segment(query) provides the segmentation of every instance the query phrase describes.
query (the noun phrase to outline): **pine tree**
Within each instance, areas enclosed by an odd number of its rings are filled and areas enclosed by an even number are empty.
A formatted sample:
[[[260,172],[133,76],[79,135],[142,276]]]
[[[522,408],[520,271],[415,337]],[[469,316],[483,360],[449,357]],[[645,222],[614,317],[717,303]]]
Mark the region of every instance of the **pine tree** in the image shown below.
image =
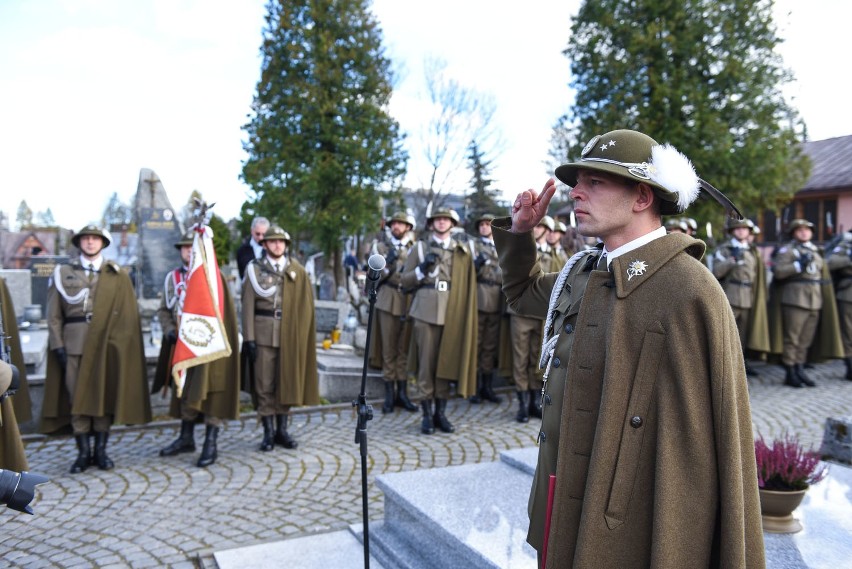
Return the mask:
[[[244,129],[249,137],[245,146],[248,156],[241,174],[255,195],[243,212],[263,215],[280,224],[297,240],[307,236],[333,257],[338,286],[342,281],[341,237],[378,224],[380,190],[395,190],[404,169],[406,158],[398,125],[388,113],[392,79],[389,60],[384,56],[381,31],[365,0],[272,0],[267,4],[266,26],[263,32],[261,76],[253,104],[253,115]]]
[[[779,88],[792,78],[773,49],[780,42],[772,18],[772,0],[634,0],[585,0],[574,21],[565,55],[570,59],[576,98],[570,112],[561,118],[554,129],[552,156],[560,161],[577,158],[584,143],[595,135],[621,127],[648,133],[659,142],[669,142],[692,159],[698,173],[731,197],[744,213],[753,214],[764,208],[778,210],[807,179],[809,163],[798,147],[806,131],[797,113],[784,99]],[[720,221],[720,208],[697,203],[689,213]]]
[[[33,212],[24,199],[22,200],[17,208],[16,220],[19,231],[32,226],[33,224]]]
[[[498,189],[491,189],[493,181],[490,177],[492,166],[492,161],[486,159],[475,140],[470,143],[468,150],[468,166],[472,174],[470,182],[473,192],[468,199],[468,211],[475,216],[485,213],[497,214],[500,207],[496,200],[500,193]]]

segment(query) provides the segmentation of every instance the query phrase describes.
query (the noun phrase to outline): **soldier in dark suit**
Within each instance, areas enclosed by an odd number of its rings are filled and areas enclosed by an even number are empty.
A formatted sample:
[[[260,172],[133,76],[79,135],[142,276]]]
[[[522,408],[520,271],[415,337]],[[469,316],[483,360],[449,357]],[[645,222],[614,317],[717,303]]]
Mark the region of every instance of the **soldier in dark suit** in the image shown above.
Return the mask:
[[[409,357],[409,368],[416,370],[420,390],[423,394],[421,432],[432,435],[436,426],[443,432],[452,433],[455,429],[444,413],[450,392],[450,382],[457,382],[457,394],[463,397],[471,395],[476,389],[477,308],[476,283],[472,246],[453,237],[450,230],[460,222],[455,210],[439,208],[426,220],[431,229],[431,235],[415,244],[407,259],[401,281],[402,286],[414,294],[409,314],[413,320],[413,347]]]
[[[271,451],[276,444],[288,449],[297,449],[297,443],[289,434],[287,428],[289,411],[292,406],[319,404],[318,376],[316,362],[316,332],[313,290],[305,270],[299,262],[285,255],[290,243],[290,235],[280,227],[271,226],[263,237],[265,256],[248,264],[242,290],[242,330],[244,337],[244,350],[253,369],[243,377],[249,382],[245,390],[251,392],[264,430],[260,451]]]
[[[236,314],[229,288],[223,279],[221,288],[224,298],[224,311],[222,317],[232,351],[230,356],[189,368],[181,397],[173,390],[170,408],[170,414],[181,419],[181,428],[179,437],[159,452],[164,457],[195,451],[194,430],[195,423],[202,417],[206,426],[204,444],[196,466],[203,467],[213,464],[217,458],[217,438],[225,419],[237,419],[239,415],[239,356]],[[189,273],[195,230],[190,230],[175,245],[183,262],[182,266],[168,273],[164,283],[164,294],[157,314],[163,330],[163,339],[152,391],[156,392],[169,384],[172,373],[171,358],[175,346],[186,295],[186,284]]]
[[[237,262],[240,279],[244,278],[245,272],[245,268],[250,261],[261,258],[265,255],[265,251],[262,245],[262,241],[265,233],[269,229],[270,223],[268,219],[264,217],[257,217],[253,219],[251,226],[251,235],[245,239],[238,249],[236,255]]]
[[[43,432],[52,432],[70,423],[77,443],[78,456],[71,468],[70,473],[80,473],[89,466],[90,460],[102,470],[110,470],[115,465],[106,452],[110,428],[113,422],[139,424],[151,420],[150,402],[140,322],[134,289],[128,275],[114,262],[105,260],[100,251],[110,244],[109,233],[96,226],[90,224],[72,237],[72,242],[82,253],[71,265],[58,265],[55,269],[48,294],[47,309],[50,354],[48,360],[41,428]],[[90,432],[94,434],[94,448],[91,458]]]
[[[410,233],[415,227],[414,217],[403,212],[396,212],[388,221],[390,235],[384,234],[383,239],[373,242],[372,253],[385,256],[386,266],[378,286],[375,308],[376,324],[372,338],[371,359],[371,366],[381,369],[385,385],[385,398],[382,408],[383,413],[391,413],[395,405],[414,413],[418,408],[410,400],[407,393],[407,360],[410,337],[410,325],[408,321],[409,295],[405,293],[401,284],[401,274],[412,245]]]
[[[501,288],[502,282],[502,272],[499,265],[496,250],[492,236],[491,221],[496,217],[492,214],[484,214],[475,220],[479,236],[474,242],[477,255],[474,261],[477,277],[478,339],[478,392],[469,398],[472,403],[479,403],[484,400],[499,404],[502,400],[493,390],[493,383],[498,360],[497,356],[503,317],[505,310],[505,303]]]
[[[714,254],[712,273],[719,279],[732,308],[736,321],[743,352],[769,352],[769,333],[766,308],[767,298],[765,268],[759,251],[749,241],[753,225],[748,219],[728,221],[727,230],[732,239],[721,244]],[[758,375],[746,362],[746,375]]]
[[[839,315],[841,335],[844,351],[844,360],[846,367],[845,379],[852,381],[852,232],[845,232],[841,241],[827,254],[827,262],[834,279],[835,293]]]

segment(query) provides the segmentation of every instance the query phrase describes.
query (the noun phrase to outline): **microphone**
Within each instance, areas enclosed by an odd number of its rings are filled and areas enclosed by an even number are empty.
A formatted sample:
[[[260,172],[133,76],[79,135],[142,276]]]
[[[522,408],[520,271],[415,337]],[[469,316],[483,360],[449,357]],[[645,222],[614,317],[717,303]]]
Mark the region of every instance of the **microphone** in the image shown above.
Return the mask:
[[[385,258],[379,254],[373,254],[368,258],[367,288],[368,292],[376,290],[379,280],[386,265]]]

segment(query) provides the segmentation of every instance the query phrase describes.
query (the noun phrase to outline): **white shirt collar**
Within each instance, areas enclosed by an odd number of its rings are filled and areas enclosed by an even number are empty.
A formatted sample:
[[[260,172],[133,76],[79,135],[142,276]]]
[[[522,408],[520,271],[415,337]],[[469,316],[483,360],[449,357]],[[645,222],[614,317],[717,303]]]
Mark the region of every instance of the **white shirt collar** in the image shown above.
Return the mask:
[[[749,248],[749,245],[747,241],[746,242],[742,242],[735,238],[731,238],[731,244],[733,247],[747,249]]]
[[[446,249],[450,246],[452,239],[451,234],[444,240],[438,238],[436,234],[433,233],[432,236],[433,241],[441,246]]]
[[[607,256],[607,267],[609,267],[613,259],[625,254],[667,234],[666,230],[664,226],[660,226],[660,227],[646,234],[623,245],[610,252],[606,251],[606,247],[604,247],[604,252]]]
[[[94,266],[94,271],[99,271],[103,263],[104,259],[102,255],[98,255],[96,259],[90,260],[87,259],[81,254],[80,259],[81,266],[88,271],[90,264]]]
[[[482,236],[480,236],[481,241],[484,243],[491,244],[489,245],[494,245],[494,241],[493,238],[489,238]]]
[[[262,244],[256,242],[253,238],[249,238],[249,242],[254,252],[255,259],[260,259],[262,256],[263,248]]]

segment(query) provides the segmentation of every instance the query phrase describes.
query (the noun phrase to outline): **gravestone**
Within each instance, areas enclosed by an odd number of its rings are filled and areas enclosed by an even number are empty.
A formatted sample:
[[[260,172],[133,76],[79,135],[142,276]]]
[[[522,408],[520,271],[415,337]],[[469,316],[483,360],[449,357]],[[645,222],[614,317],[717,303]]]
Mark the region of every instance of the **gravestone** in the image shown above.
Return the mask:
[[[340,330],[343,330],[345,320],[349,313],[350,309],[349,303],[324,300],[315,300],[316,330],[318,336],[322,338],[336,327]]]
[[[166,273],[180,261],[175,253],[174,244],[182,237],[182,231],[162,183],[153,170],[142,168],[140,173],[136,196],[136,208],[135,213],[139,235],[138,256],[139,268],[137,293],[144,299],[157,299],[161,293]]]
[[[47,295],[49,287],[49,283],[57,264],[69,264],[70,258],[66,255],[61,256],[41,256],[33,257],[30,263],[31,283],[31,303],[35,305],[40,305],[42,309],[42,316],[46,315],[46,311]]]
[[[25,307],[32,303],[32,294],[31,271],[23,269],[12,269],[4,270],[0,269],[0,275],[6,282],[14,307],[15,316],[19,319],[23,316]]]

